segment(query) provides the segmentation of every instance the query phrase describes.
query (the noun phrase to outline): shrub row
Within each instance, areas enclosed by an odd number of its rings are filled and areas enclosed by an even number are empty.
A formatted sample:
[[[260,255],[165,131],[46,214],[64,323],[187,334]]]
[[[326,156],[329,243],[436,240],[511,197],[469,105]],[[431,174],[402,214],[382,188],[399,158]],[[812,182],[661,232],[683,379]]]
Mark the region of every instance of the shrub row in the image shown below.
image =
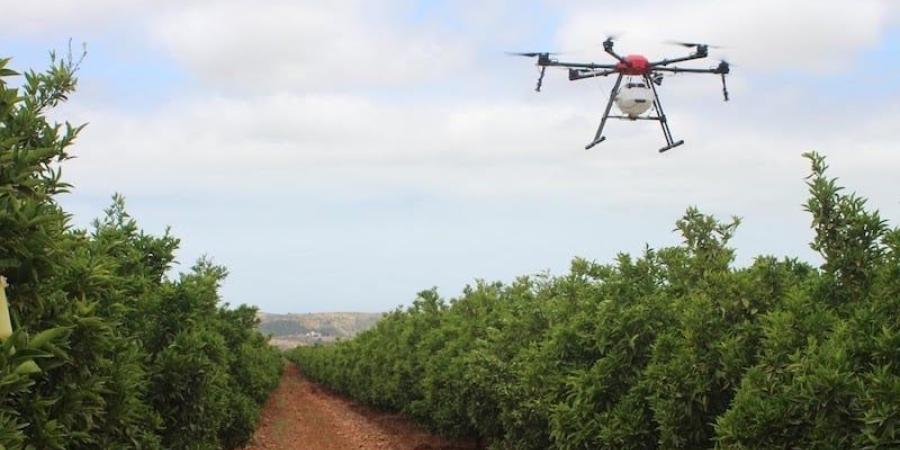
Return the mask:
[[[179,241],[167,232],[160,237],[144,233],[127,213],[122,198],[116,195],[110,209],[87,230],[74,229],[55,197],[71,188],[61,180],[60,163],[70,157],[68,150],[82,127],[48,122],[45,115],[75,89],[77,64],[71,58],[53,59],[49,71],[25,73],[20,88],[8,84],[19,75],[7,68],[9,59],[0,59],[0,273],[7,278],[14,334],[0,343],[0,449],[206,449],[235,448],[244,444],[253,432],[260,405],[277,382],[282,358],[256,330],[256,309],[245,306],[232,308],[220,303],[218,288],[227,271],[204,259],[176,279],[167,278]]]
[[[335,345],[295,349],[288,355],[306,374],[357,399],[379,407],[401,411],[447,435],[480,437],[497,449],[804,448],[899,448],[900,440],[900,229],[889,229],[876,212],[868,211],[862,198],[844,193],[827,174],[822,156],[807,153],[814,169],[808,180],[811,196],[805,207],[811,214],[815,237],[811,245],[825,260],[820,268],[795,260],[762,256],[746,267],[734,267],[734,251],[727,245],[739,221],[723,223],[692,208],[675,224],[684,241],[678,246],[645,252],[637,258],[621,253],[613,264],[597,264],[576,258],[565,276],[525,276],[510,284],[478,282],[447,302],[434,290],[421,292],[410,307],[389,312],[372,330]]]

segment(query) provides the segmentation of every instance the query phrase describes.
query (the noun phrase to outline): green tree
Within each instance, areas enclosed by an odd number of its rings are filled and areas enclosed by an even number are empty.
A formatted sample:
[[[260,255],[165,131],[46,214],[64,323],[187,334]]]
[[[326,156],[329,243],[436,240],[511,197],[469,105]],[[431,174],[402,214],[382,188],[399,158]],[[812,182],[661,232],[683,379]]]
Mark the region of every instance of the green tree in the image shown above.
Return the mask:
[[[241,307],[234,309],[221,304],[217,290],[226,270],[203,259],[188,273],[175,280],[167,278],[179,242],[167,231],[161,236],[146,235],[126,212],[124,198],[116,194],[104,217],[96,221],[90,231],[70,228],[68,215],[55,200],[72,187],[61,180],[61,169],[82,126],[48,122],[47,113],[74,92],[79,59],[51,55],[51,66],[45,73],[25,72],[22,87],[12,87],[8,80],[19,75],[7,67],[10,59],[0,59],[0,274],[8,278],[11,313],[15,333],[0,344],[0,449],[73,449],[238,448],[248,441],[256,424],[259,406],[277,381],[281,365],[279,353],[255,330],[255,308]]]

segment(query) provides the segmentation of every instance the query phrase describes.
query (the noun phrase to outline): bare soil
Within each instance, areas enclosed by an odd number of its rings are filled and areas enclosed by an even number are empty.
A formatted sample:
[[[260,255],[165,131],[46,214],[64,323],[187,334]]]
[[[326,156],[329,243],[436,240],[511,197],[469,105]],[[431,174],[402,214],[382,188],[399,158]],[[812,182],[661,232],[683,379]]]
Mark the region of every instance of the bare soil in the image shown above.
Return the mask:
[[[289,450],[293,449],[316,450],[367,449],[400,450],[468,450],[481,448],[475,444],[467,442],[451,442],[429,433],[409,421],[401,415],[377,411],[358,404],[319,385],[302,376],[297,367],[292,364],[285,368],[279,386],[274,390],[263,409],[260,425],[246,450]]]

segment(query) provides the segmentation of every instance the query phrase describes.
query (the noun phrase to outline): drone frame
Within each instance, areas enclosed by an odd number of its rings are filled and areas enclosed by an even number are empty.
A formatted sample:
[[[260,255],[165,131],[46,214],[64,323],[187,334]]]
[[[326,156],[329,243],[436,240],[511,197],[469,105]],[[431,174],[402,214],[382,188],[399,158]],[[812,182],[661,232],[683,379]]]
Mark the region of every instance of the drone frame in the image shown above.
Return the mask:
[[[725,77],[730,71],[730,65],[722,60],[717,67],[707,69],[685,68],[670,65],[677,63],[706,58],[709,46],[704,44],[684,43],[678,44],[694,49],[693,53],[686,56],[650,62],[641,56],[633,55],[624,57],[615,52],[612,38],[607,38],[603,43],[604,51],[617,60],[617,64],[606,64],[567,62],[562,62],[551,58],[549,52],[535,53],[516,53],[521,56],[537,57],[537,65],[541,68],[535,91],[540,92],[547,67],[564,67],[569,69],[569,80],[572,81],[596,77],[604,77],[614,74],[618,74],[612,89],[601,121],[593,139],[585,148],[587,150],[604,141],[603,132],[608,119],[633,120],[650,120],[659,121],[667,145],[660,149],[660,154],[683,144],[683,140],[676,141],[673,137],[657,91],[656,86],[661,84],[663,73],[700,73],[717,74],[721,76],[724,100],[728,102],[729,98]],[[640,76],[651,90],[653,97],[653,115],[644,116],[610,115],[611,109],[624,76]]]

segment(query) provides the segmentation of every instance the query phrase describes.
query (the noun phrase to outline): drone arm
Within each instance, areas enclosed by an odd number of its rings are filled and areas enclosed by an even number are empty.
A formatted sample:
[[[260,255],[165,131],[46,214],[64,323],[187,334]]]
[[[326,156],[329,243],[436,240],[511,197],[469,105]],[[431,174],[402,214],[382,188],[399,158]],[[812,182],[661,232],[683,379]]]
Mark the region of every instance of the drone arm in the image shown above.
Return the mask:
[[[684,68],[676,67],[655,67],[651,70],[659,72],[684,73],[704,73],[719,74],[723,72],[716,68],[706,69]]]
[[[650,67],[659,68],[671,64],[681,62],[699,59],[705,58],[706,55],[695,54],[689,56],[677,58],[667,59],[662,60],[655,62],[650,63]]]
[[[591,70],[591,69],[586,70],[582,69],[575,69],[569,68],[569,80],[572,81],[589,78],[598,77],[604,76],[604,77],[617,72],[617,70],[615,69]]]
[[[615,72],[615,66],[590,63],[575,63],[561,62],[550,58],[549,53],[529,54],[517,54],[524,56],[538,56],[537,62],[537,66],[541,68],[536,85],[535,90],[540,93],[547,67],[565,67],[570,69],[570,79],[577,79],[598,76],[605,76],[611,73]],[[576,78],[572,78],[574,72],[578,72],[580,76]]]
[[[668,59],[664,59],[656,62],[652,62],[649,66],[656,68],[679,62],[681,62],[705,58],[708,56],[708,51],[706,46],[700,46],[696,48],[694,53],[688,56],[676,58]]]
[[[625,63],[625,59],[624,58],[613,51],[612,48],[610,48],[606,50],[606,52],[622,63]]]
[[[604,51],[613,57],[621,63],[625,63],[625,59],[621,56],[616,53],[613,48],[613,42],[612,38],[608,38],[607,40],[603,42]]]
[[[702,73],[717,74],[721,77],[724,101],[729,101],[729,94],[726,81],[726,75],[730,72],[728,64],[724,62],[717,67],[708,69],[681,68],[673,66],[674,67],[657,67],[652,70],[658,72],[685,73]]]
[[[562,67],[572,69],[597,70],[615,69],[616,65],[606,64],[587,63],[569,62],[562,62],[550,59],[552,60],[537,61],[539,66],[550,67]]]

